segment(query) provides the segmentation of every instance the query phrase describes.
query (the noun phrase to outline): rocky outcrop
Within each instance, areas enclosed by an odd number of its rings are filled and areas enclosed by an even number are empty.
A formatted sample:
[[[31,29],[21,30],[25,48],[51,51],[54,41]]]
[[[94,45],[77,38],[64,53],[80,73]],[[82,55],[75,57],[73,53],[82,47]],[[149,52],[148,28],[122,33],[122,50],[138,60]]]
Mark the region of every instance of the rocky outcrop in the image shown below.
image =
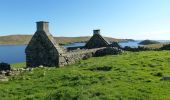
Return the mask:
[[[10,71],[11,69],[10,64],[4,63],[0,63],[0,71]]]

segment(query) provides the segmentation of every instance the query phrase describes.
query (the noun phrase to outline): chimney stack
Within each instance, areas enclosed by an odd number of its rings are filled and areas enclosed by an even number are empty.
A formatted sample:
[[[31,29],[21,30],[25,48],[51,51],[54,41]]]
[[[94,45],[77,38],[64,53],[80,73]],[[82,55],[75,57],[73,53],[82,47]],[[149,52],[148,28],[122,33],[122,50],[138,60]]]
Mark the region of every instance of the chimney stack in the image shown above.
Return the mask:
[[[96,29],[98,30],[93,30],[93,34],[100,34],[100,29]]]
[[[49,32],[49,27],[48,29],[49,23],[50,22],[40,21],[35,23],[37,23],[37,31],[42,31]]]

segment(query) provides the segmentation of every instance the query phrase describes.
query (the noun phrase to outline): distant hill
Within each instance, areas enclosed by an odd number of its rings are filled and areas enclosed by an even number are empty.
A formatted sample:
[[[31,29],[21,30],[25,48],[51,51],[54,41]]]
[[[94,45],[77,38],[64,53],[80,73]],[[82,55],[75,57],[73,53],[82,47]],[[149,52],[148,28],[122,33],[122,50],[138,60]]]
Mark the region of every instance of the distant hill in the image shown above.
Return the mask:
[[[30,40],[32,36],[33,35],[10,35],[6,36],[0,36],[0,44],[3,45],[17,45],[28,44],[28,43]],[[82,37],[54,37],[57,43],[61,44],[65,44],[75,42],[87,42],[90,38],[90,36],[84,36]],[[105,37],[107,40],[108,38],[108,41],[112,42],[116,41],[117,42],[122,42],[131,41],[131,39],[117,39],[109,37]]]
[[[159,44],[160,42],[153,40],[146,40],[142,41],[138,44],[144,45],[155,44]]]

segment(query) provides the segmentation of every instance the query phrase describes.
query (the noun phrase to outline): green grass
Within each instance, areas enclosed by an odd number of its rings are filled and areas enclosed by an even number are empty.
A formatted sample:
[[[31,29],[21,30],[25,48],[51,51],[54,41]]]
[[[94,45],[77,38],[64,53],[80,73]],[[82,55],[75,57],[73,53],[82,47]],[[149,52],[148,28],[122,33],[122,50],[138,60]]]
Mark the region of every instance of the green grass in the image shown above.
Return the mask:
[[[21,63],[11,64],[11,67],[14,68],[26,68],[26,63],[24,62]]]
[[[73,65],[67,66],[60,68],[37,68],[30,72],[23,73],[19,76],[11,77],[9,82],[0,82],[0,99],[5,100],[34,100],[39,99],[37,100],[48,99],[46,100],[55,99],[68,100],[72,99],[77,100],[75,99],[86,100],[91,99],[96,100],[98,99],[107,100],[113,99],[116,100],[170,100],[170,81],[161,81],[160,79],[164,76],[170,76],[170,51],[147,51],[143,52],[136,52],[134,53],[130,52],[126,52],[121,55],[108,56],[102,57],[94,57],[87,60],[83,60]],[[107,66],[111,67],[111,70],[101,70],[103,66]],[[23,62],[20,66],[24,66]],[[13,66],[15,67],[19,65],[19,64]]]

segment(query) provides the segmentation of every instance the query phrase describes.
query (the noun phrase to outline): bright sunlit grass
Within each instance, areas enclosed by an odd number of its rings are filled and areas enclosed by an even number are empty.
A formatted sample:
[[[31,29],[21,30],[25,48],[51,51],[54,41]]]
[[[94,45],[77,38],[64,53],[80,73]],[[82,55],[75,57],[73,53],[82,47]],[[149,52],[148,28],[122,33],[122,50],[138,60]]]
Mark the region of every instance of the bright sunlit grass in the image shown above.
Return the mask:
[[[87,60],[83,60],[73,65],[67,66],[60,68],[36,68],[31,72],[27,72],[15,77],[10,77],[12,81],[6,82],[0,82],[0,96],[2,100],[20,99],[21,100],[26,99],[31,100],[38,99],[42,100],[43,99],[82,99],[86,100],[91,99],[121,99],[125,100],[127,99],[134,100],[138,99],[147,100],[166,100],[170,99],[169,93],[170,89],[170,81],[161,81],[162,76],[170,76],[170,51],[146,51],[144,52],[135,52],[137,53],[130,52],[126,52],[121,55],[108,56],[102,57],[94,57]],[[15,64],[11,66],[16,67],[25,66],[25,62],[20,64]]]

